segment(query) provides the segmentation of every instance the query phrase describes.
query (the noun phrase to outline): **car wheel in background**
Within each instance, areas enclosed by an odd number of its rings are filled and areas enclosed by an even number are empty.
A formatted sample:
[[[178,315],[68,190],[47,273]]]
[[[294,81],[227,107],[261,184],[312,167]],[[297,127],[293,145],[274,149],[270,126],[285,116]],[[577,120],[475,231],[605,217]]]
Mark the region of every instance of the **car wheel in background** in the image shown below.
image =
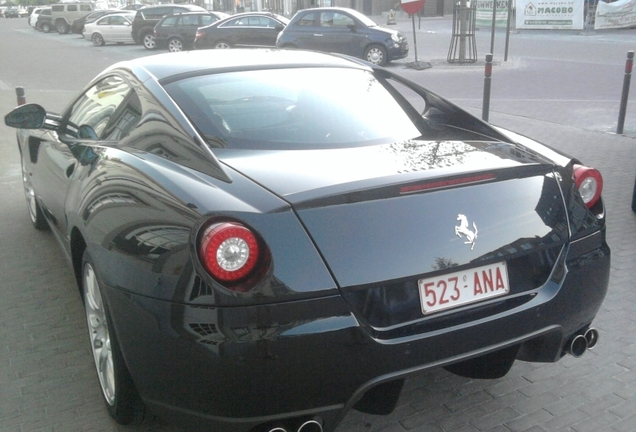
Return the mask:
[[[215,49],[230,49],[231,47],[227,42],[223,41],[218,41],[214,46]]]
[[[56,28],[59,34],[67,34],[69,31],[69,26],[66,22],[62,21],[60,21],[56,23]]]
[[[23,183],[25,196],[30,219],[34,227],[39,230],[44,230],[48,229],[48,225],[45,219],[44,215],[35,195],[35,191],[29,180],[29,174],[23,169],[22,173],[23,175]]]
[[[168,42],[168,50],[171,52],[178,52],[183,51],[184,48],[183,43],[180,39],[176,38],[171,38]]]
[[[96,46],[102,46],[106,43],[105,42],[101,34],[97,33],[93,33],[91,37],[91,39],[92,43]]]
[[[367,47],[364,54],[364,59],[373,64],[382,66],[387,63],[387,54],[386,49],[379,45],[372,45]]]
[[[155,49],[156,45],[156,42],[153,34],[151,33],[147,33],[143,35],[142,40],[143,45],[146,49],[151,50]]]
[[[51,27],[50,23],[43,23],[41,26],[41,30],[46,33],[49,33],[51,31]]]
[[[145,407],[139,396],[126,366],[110,321],[110,315],[102,294],[92,258],[86,250],[83,257],[82,270],[82,281],[83,297],[90,340],[91,348],[102,393],[110,415],[120,424],[137,424],[143,422],[145,411]]]

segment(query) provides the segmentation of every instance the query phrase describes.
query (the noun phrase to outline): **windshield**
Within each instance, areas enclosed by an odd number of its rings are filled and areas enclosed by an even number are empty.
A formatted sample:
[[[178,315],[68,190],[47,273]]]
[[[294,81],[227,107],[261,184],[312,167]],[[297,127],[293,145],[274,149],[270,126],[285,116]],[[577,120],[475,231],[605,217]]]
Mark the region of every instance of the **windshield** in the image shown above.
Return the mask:
[[[212,146],[239,148],[276,149],[283,148],[317,148],[357,146],[414,139],[421,134],[409,116],[384,86],[371,72],[362,69],[326,68],[296,68],[248,71],[214,74],[184,79],[165,85],[168,92]]]

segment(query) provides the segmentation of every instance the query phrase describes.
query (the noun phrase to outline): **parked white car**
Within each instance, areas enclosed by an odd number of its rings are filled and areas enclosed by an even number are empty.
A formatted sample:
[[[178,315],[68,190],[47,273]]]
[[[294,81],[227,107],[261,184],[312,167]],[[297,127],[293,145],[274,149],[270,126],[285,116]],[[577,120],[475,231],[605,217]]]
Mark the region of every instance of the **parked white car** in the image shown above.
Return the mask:
[[[40,13],[46,7],[36,7],[32,12],[30,16],[29,17],[29,25],[34,28],[36,28],[36,25],[38,17]]]
[[[91,41],[96,46],[101,46],[107,43],[135,43],[132,37],[131,32],[132,21],[136,12],[127,12],[109,14],[95,21],[84,26],[83,34],[85,39]]]

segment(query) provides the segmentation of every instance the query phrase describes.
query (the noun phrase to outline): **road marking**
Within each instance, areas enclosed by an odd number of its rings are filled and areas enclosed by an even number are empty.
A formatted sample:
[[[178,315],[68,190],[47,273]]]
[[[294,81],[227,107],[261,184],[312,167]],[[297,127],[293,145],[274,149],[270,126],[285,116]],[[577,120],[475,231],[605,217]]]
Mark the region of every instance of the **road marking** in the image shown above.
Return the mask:
[[[4,91],[9,90],[11,90],[11,87],[10,87],[2,81],[0,79],[0,90]]]

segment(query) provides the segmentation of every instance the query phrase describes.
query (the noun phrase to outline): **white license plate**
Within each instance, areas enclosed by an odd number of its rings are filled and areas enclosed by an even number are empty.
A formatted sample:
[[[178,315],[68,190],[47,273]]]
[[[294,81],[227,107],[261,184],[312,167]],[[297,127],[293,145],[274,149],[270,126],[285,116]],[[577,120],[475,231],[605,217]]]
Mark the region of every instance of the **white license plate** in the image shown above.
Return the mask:
[[[429,314],[507,294],[510,290],[506,262],[500,262],[495,264],[425,279],[418,280],[422,310],[423,314]]]

